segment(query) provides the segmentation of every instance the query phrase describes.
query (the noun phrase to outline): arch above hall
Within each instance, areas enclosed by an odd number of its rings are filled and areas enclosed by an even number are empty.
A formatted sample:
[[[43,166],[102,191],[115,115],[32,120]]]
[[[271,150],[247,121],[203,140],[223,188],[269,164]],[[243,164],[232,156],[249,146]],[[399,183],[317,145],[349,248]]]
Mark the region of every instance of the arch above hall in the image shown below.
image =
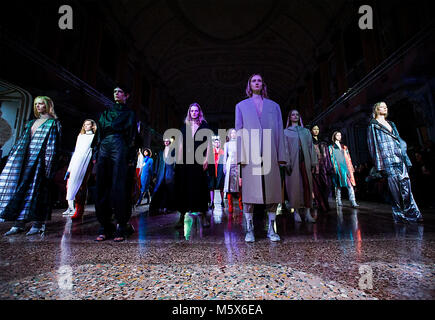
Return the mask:
[[[210,112],[222,112],[233,113],[234,102],[243,98],[247,79],[254,72],[262,73],[269,86],[272,98],[281,104],[287,103],[291,90],[300,79],[303,69],[312,64],[318,46],[332,31],[331,27],[345,4],[346,0],[324,1],[320,0],[306,1],[269,1],[253,0],[187,1],[178,0],[174,1],[105,1],[103,10],[117,21],[122,28],[127,31],[132,41],[132,45],[144,58],[148,66],[163,82],[180,107],[180,112],[184,113],[184,107],[193,100],[206,102],[205,108]]]

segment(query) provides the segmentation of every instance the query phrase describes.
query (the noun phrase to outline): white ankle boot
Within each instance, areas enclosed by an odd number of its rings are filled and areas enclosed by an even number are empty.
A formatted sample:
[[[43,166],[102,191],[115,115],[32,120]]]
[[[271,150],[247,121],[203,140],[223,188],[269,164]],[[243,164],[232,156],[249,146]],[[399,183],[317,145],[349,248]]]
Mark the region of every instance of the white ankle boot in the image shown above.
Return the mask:
[[[317,221],[313,219],[310,212],[310,208],[307,208],[306,211],[305,217],[305,221],[310,223],[314,223]]]
[[[244,216],[245,216],[247,232],[245,238],[245,242],[254,242],[255,240],[254,232],[253,219],[253,213],[245,213]]]
[[[302,222],[302,220],[296,208],[294,211],[294,221],[298,223]]]
[[[269,212],[268,215],[269,220],[268,233],[267,235],[270,240],[274,242],[279,241],[280,241],[280,237],[279,236],[275,231],[275,226],[276,214],[271,212]]]
[[[279,203],[277,209],[277,215],[278,215],[282,214],[283,210],[283,208],[282,203]]]
[[[351,185],[348,189],[349,193],[349,198],[351,202],[352,207],[355,208],[359,207],[360,206],[356,203],[356,199],[354,190],[352,186]]]

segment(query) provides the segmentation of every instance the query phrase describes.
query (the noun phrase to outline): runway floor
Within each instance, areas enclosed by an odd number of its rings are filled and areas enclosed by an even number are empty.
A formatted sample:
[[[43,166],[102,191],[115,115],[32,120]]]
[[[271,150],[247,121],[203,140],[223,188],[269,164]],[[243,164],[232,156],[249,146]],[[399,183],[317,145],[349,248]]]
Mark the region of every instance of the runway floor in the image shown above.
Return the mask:
[[[393,224],[390,205],[360,202],[361,208],[352,209],[346,200],[342,209],[336,210],[334,202],[330,202],[332,209],[327,213],[318,213],[317,223],[295,223],[291,213],[283,213],[277,217],[276,226],[282,241],[273,244],[267,237],[267,218],[258,213],[254,220],[256,243],[244,243],[245,224],[239,210],[229,217],[227,208],[222,209],[217,198],[216,209],[207,213],[211,227],[204,228],[198,218],[187,216],[181,229],[174,228],[180,213],[148,216],[148,204],[137,207],[130,221],[137,231],[124,242],[116,243],[110,240],[100,243],[95,242],[98,228],[93,205],[88,205],[82,220],[74,221],[61,215],[64,210],[55,210],[44,235],[27,236],[23,233],[11,236],[2,236],[14,224],[10,222],[0,223],[0,299],[171,299],[286,299],[435,299],[435,210],[423,210],[424,224]]]

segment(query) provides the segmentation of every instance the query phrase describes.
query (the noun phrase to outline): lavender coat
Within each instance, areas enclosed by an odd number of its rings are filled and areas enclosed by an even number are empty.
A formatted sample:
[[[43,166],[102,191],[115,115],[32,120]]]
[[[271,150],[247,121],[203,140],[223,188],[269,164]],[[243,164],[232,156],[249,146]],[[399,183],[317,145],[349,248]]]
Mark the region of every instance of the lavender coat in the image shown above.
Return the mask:
[[[286,163],[286,159],[284,143],[284,135],[281,111],[280,106],[272,100],[264,99],[261,118],[258,117],[255,105],[251,97],[238,103],[235,109],[235,128],[238,132],[237,143],[237,163],[242,165],[241,175],[242,179],[242,197],[244,203],[257,204],[276,204],[282,202],[281,182],[279,166],[279,162]],[[262,170],[261,159],[261,155],[266,162]],[[264,195],[262,183],[264,178]]]

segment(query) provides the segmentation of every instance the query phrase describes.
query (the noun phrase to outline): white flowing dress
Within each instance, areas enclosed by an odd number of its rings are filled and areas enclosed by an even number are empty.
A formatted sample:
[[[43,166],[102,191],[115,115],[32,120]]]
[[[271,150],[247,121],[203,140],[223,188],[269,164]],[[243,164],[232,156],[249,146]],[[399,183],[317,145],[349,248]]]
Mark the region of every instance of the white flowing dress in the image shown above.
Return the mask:
[[[67,193],[66,200],[74,200],[77,193],[82,183],[84,177],[86,173],[90,160],[92,156],[92,150],[91,145],[95,135],[93,134],[80,134],[78,136],[74,153],[72,157],[67,171],[71,173],[70,174],[67,184]]]
[[[237,163],[237,142],[235,139],[229,141],[225,144],[224,151],[225,182],[224,185],[224,192],[229,193],[239,192],[239,178],[240,176]]]

